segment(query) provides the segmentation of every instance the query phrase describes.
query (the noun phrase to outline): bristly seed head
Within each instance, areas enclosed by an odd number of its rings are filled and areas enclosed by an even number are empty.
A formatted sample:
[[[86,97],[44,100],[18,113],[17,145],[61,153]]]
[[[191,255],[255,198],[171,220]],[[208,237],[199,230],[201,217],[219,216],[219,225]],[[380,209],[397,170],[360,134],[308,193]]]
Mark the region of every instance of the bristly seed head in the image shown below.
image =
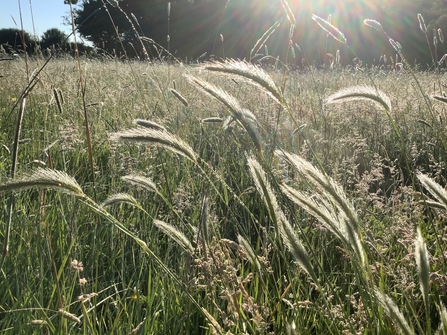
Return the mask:
[[[364,24],[371,27],[380,32],[384,32],[384,30],[382,26],[378,21],[370,19],[365,19],[364,22]]]
[[[442,43],[444,43],[444,39],[442,31],[439,27],[437,31],[438,33],[439,41]]]
[[[389,37],[389,41],[390,43],[393,47],[398,53],[401,52],[402,48],[402,47],[399,42],[396,41],[390,38]]]
[[[186,107],[188,107],[188,102],[179,92],[174,89],[171,89],[171,93]]]
[[[418,12],[417,16],[420,26],[420,28],[423,33],[427,33],[427,29],[423,16],[419,13]]]
[[[440,65],[446,60],[447,56],[447,54],[444,54],[438,63]]]
[[[328,33],[335,39],[340,42],[344,44],[347,44],[347,40],[344,34],[337,28],[327,21],[318,16],[313,14],[312,19],[318,23],[322,29],[326,31]]]

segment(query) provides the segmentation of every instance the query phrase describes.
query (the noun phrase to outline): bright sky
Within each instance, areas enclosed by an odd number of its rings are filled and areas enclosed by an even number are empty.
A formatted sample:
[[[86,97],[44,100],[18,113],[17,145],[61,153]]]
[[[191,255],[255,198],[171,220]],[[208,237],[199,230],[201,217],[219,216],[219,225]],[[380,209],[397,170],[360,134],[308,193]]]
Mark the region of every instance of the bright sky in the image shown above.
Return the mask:
[[[0,0],[0,29],[5,28],[20,28],[19,1],[20,3],[24,30],[33,35],[34,35],[31,12],[31,7],[33,15],[35,31],[40,38],[46,30],[52,28],[57,28],[69,34],[71,31],[71,27],[63,25],[63,17],[69,14],[69,5],[64,5],[64,0]],[[17,25],[14,23],[14,19]]]

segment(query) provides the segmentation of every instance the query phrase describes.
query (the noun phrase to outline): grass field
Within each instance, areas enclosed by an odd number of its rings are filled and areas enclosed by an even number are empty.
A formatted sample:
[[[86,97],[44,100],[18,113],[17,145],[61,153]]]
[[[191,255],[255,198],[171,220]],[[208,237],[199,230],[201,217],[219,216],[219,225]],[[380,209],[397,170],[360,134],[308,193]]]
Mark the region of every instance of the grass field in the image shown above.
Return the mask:
[[[424,72],[339,69],[324,71],[291,72],[273,68],[262,70],[244,62],[207,63],[195,67],[176,64],[88,60],[81,58],[79,64],[74,60],[56,58],[43,68],[35,82],[31,80],[44,60],[0,61],[0,169],[2,214],[0,221],[2,248],[9,244],[9,252],[3,259],[0,280],[0,334],[424,334],[447,333],[446,293],[446,164],[447,160],[446,105],[442,101],[446,75]],[[356,87],[328,100],[333,93],[349,87]],[[22,94],[31,81],[31,87],[24,100]]]

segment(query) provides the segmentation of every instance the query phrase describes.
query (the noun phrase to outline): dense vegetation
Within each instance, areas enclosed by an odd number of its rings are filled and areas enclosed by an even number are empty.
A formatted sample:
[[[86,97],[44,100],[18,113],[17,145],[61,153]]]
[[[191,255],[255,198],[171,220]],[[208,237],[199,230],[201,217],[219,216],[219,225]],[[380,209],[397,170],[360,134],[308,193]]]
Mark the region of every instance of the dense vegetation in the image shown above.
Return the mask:
[[[343,66],[351,64],[354,57],[349,49],[327,38],[325,33],[319,29],[311,18],[313,14],[329,19],[345,33],[351,47],[355,49],[358,57],[366,64],[379,64],[381,56],[393,57],[394,51],[386,39],[378,38],[377,34],[363,25],[364,19],[373,19],[381,22],[392,38],[400,43],[406,51],[409,62],[414,66],[430,67],[446,53],[443,43],[438,42],[438,30],[447,32],[447,8],[445,0],[394,0],[390,1],[348,0],[341,2],[337,0],[289,1],[291,12],[295,18],[295,25],[292,29],[287,23],[288,16],[284,10],[284,0],[247,0],[243,1],[225,0],[119,0],[86,0],[82,1],[71,1],[72,5],[66,7],[73,10],[74,24],[80,36],[94,46],[96,52],[126,58],[159,58],[163,48],[182,61],[225,57],[242,59],[251,57],[250,52],[258,39],[271,27],[278,25],[271,37],[257,53],[257,59],[264,57],[264,61],[278,57],[281,61],[301,67],[326,63],[327,53],[334,55],[339,48]],[[0,34],[0,44],[8,43],[15,50],[23,51],[16,32],[11,35],[11,29],[1,29]],[[54,29],[48,30],[42,38],[41,49],[45,50],[48,46],[55,45],[64,46]],[[426,19],[427,33],[420,32],[416,16],[420,13]],[[35,45],[42,37],[33,35],[34,42],[28,43],[28,51],[33,53]],[[295,57],[291,58],[289,50],[283,46],[294,45]],[[67,15],[63,21],[71,26],[71,15]],[[91,53],[91,49],[84,45],[81,50]],[[428,40],[430,46],[422,48]]]
[[[326,41],[326,34],[317,28],[311,18],[313,14],[326,18],[331,15],[333,23],[346,33],[347,39],[363,61],[369,64],[377,62],[382,55],[393,53],[392,49],[386,40],[378,39],[375,34],[363,26],[363,20],[369,18],[381,22],[392,38],[399,41],[405,49],[409,60],[424,65],[432,63],[431,52],[434,52],[433,39],[433,32],[438,30],[447,31],[447,7],[444,0],[381,0],[377,1],[363,0],[346,0],[342,2],[337,0],[287,1],[296,19],[293,36],[289,34],[290,27],[286,23],[286,17],[281,0],[247,0],[243,1],[225,0],[129,0],[115,1],[89,0],[80,2],[75,8],[75,23],[81,35],[98,47],[109,53],[116,52],[122,54],[121,42],[129,57],[146,57],[140,46],[139,36],[144,36],[151,39],[181,59],[195,59],[206,52],[208,57],[248,58],[251,49],[264,32],[275,23],[282,20],[282,24],[277,28],[273,38],[266,42],[269,51],[261,50],[262,55],[268,55],[293,62],[300,66],[304,55],[297,51],[297,59],[288,59],[286,46],[290,41],[305,50],[307,60],[314,64],[323,64],[328,47],[330,53],[335,54],[336,49],[340,48],[342,63],[346,65],[351,63],[352,55],[346,48],[337,46],[332,40]],[[418,13],[422,14],[426,20],[431,49],[420,47],[426,42],[426,36],[418,29],[418,23],[415,19]],[[149,51],[157,56],[157,50],[146,46]],[[439,59],[445,51],[440,49]]]
[[[339,58],[329,59],[324,70],[291,71],[282,63],[262,68],[249,62],[229,60],[187,66],[177,60],[142,62],[118,59],[59,58],[0,61],[0,200],[4,213],[0,220],[0,232],[3,250],[0,278],[0,330],[6,334],[420,334],[447,334],[445,237],[447,137],[445,131],[445,76],[436,62],[432,72],[418,72],[410,66],[400,44],[390,39],[398,59],[384,59],[381,67],[341,66]],[[340,30],[315,15],[315,22],[347,48],[352,48]],[[390,33],[376,21],[364,22],[378,36]],[[253,53],[266,40],[257,41]]]

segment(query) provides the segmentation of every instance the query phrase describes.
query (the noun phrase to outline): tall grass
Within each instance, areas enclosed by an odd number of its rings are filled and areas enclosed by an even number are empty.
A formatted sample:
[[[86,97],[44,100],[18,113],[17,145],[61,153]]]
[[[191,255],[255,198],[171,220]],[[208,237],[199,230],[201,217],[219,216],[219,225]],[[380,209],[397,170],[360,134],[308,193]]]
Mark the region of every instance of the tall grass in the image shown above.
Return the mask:
[[[73,60],[54,60],[39,71],[39,84],[29,91],[28,105],[38,118],[23,118],[18,136],[10,113],[29,81],[22,62],[0,62],[5,85],[0,86],[1,197],[5,209],[11,195],[15,198],[11,225],[7,226],[7,214],[1,222],[0,230],[4,239],[10,226],[9,253],[5,258],[0,279],[0,330],[6,334],[52,333],[109,334],[241,334],[308,334],[433,333],[446,329],[445,295],[444,224],[447,195],[443,187],[445,183],[446,145],[442,134],[444,99],[436,94],[438,117],[426,118],[432,112],[418,89],[433,86],[434,74],[413,72],[353,74],[349,68],[326,73],[324,81],[315,80],[319,75],[267,70],[249,63],[233,60],[193,67],[152,62],[104,62],[79,58],[83,65],[84,92],[78,92],[79,73],[73,72]],[[325,20],[318,22],[331,34],[341,38],[341,32]],[[18,163],[15,179],[9,175],[14,162]],[[295,24],[287,5],[283,2],[290,24]],[[421,86],[417,88],[410,84],[415,75]],[[82,130],[89,121],[89,136]],[[14,143],[20,143],[20,150],[13,151]],[[320,94],[326,92],[323,104]]]

